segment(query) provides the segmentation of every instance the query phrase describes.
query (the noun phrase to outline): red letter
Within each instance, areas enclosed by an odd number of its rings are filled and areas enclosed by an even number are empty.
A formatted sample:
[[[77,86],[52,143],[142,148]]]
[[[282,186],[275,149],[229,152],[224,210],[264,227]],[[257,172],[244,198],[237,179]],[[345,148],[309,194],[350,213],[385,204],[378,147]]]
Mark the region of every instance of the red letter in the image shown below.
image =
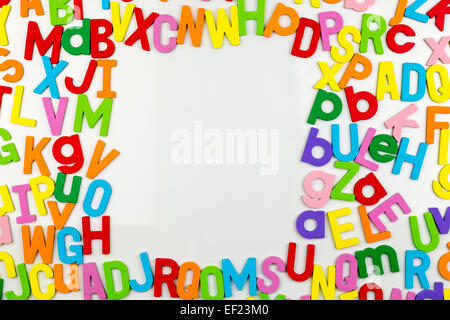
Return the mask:
[[[396,41],[396,36],[398,33],[402,33],[406,35],[407,36],[411,37],[416,35],[415,31],[410,27],[407,25],[402,24],[398,24],[390,29],[387,34],[386,37],[386,41],[388,46],[393,52],[398,53],[405,53],[410,51],[415,45],[415,43],[411,42],[407,42],[402,45],[399,45]]]
[[[102,216],[102,231],[91,231],[90,226],[90,217],[86,216],[82,218],[83,243],[84,248],[82,252],[86,255],[92,254],[92,247],[91,242],[95,239],[102,240],[102,254],[110,254],[110,216]]]
[[[177,298],[178,296],[176,288],[175,281],[177,279],[179,268],[178,264],[172,259],[164,259],[158,258],[155,262],[155,267],[154,290],[154,297],[161,297],[162,291],[162,283],[166,283],[169,290],[170,296],[173,298]],[[171,270],[169,274],[163,274],[163,268],[168,266]]]
[[[305,270],[303,274],[297,274],[294,269],[295,269],[296,247],[296,243],[289,243],[288,255],[286,265],[286,269],[288,274],[293,281],[301,282],[305,281],[310,278],[313,272],[314,262],[315,245],[308,244],[307,248],[306,263]]]
[[[34,43],[38,49],[41,56],[44,56],[51,46],[53,46],[52,50],[51,59],[51,64],[56,64],[59,62],[61,47],[61,40],[62,34],[64,29],[63,26],[54,26],[48,37],[44,40],[41,33],[38,25],[36,22],[30,21],[28,27],[25,50],[25,54],[24,58],[27,60],[32,60],[33,57]]]
[[[97,68],[97,61],[95,60],[91,60],[88,67],[87,71],[86,71],[83,83],[78,87],[74,85],[73,78],[69,77],[65,77],[65,84],[67,88],[71,93],[76,94],[82,94],[86,92],[89,88],[92,82],[93,77]]]
[[[361,179],[355,184],[354,188],[354,192],[356,200],[362,204],[368,206],[375,205],[380,200],[387,195],[386,191],[375,175],[373,173],[369,173],[367,176]],[[366,186],[372,186],[374,190],[373,195],[369,197],[366,197],[363,192],[363,191]]]
[[[64,137],[62,137],[55,141],[52,150],[53,155],[56,161],[60,163],[66,165],[58,167],[60,171],[66,174],[73,174],[79,171],[83,165],[84,161],[83,153],[80,142],[79,135],[75,133],[75,135]],[[70,156],[66,156],[62,154],[62,149],[64,145],[70,145],[73,150],[72,154]],[[68,166],[69,164],[73,164],[72,166]]]
[[[313,20],[305,18],[301,18],[299,24],[291,53],[292,55],[304,58],[308,58],[312,56],[316,51],[320,37],[321,31],[319,23]],[[313,33],[312,36],[311,41],[307,50],[302,50],[300,49],[305,31],[305,27],[310,27]]]
[[[376,113],[378,109],[378,102],[375,96],[369,92],[363,91],[355,93],[354,94],[353,87],[345,87],[345,92],[352,121],[353,122],[358,122],[358,121],[371,119]],[[368,101],[369,106],[367,111],[363,112],[359,111],[357,104],[362,100]]]
[[[93,59],[102,58],[109,58],[114,54],[115,50],[115,45],[113,41],[108,38],[113,32],[113,28],[111,23],[107,20],[103,19],[93,19],[90,21],[91,25],[91,55]],[[106,43],[106,50],[100,50],[100,43]],[[104,33],[99,33],[99,28],[103,27],[105,29]]]

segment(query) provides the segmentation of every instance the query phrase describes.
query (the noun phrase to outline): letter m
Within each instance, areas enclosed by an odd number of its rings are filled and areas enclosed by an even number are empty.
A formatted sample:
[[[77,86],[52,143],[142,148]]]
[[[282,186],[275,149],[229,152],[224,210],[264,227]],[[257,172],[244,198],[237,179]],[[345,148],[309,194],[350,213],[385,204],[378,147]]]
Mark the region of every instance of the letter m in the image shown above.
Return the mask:
[[[382,245],[375,249],[371,248],[367,248],[364,250],[355,252],[355,256],[357,260],[358,264],[358,270],[360,278],[367,278],[368,276],[367,272],[366,257],[372,257],[373,265],[376,266],[375,270],[375,274],[380,275],[384,274],[383,266],[382,261],[382,255],[384,254],[388,255],[391,272],[399,272],[399,267],[398,262],[397,255],[395,251],[392,247],[386,245]]]
[[[108,132],[111,114],[113,100],[109,98],[104,99],[100,105],[95,112],[92,109],[86,95],[80,94],[77,101],[76,113],[74,123],[74,132],[81,132],[82,127],[83,123],[83,119],[85,116],[88,125],[91,129],[102,119],[100,130],[100,136],[107,136]]]
[[[36,22],[30,21],[28,25],[24,58],[27,60],[33,60],[34,44],[37,47],[41,56],[44,56],[52,45],[51,63],[54,64],[58,63],[60,57],[61,45],[61,38],[64,30],[63,26],[55,26],[49,34],[46,39],[43,38],[38,25]]]
[[[238,289],[242,290],[248,278],[249,280],[249,292],[250,296],[254,296],[257,294],[256,281],[256,258],[249,258],[246,263],[241,274],[238,274],[234,267],[229,259],[222,259],[222,267],[224,287],[225,297],[232,297],[231,282],[232,280]]]

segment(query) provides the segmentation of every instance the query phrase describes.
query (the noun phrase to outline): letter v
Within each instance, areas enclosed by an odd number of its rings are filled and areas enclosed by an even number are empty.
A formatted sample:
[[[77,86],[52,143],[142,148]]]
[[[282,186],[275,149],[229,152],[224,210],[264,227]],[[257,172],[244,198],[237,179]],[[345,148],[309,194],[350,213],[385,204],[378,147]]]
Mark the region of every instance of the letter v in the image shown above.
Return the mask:
[[[56,229],[60,229],[64,228],[65,225],[72,212],[75,205],[75,203],[67,203],[61,213],[56,202],[57,201],[48,201],[47,204],[53,220]]]
[[[438,208],[429,208],[429,210],[432,214],[435,222],[438,228],[440,234],[448,234],[450,229],[450,207],[447,207],[446,211],[445,216],[442,216]]]
[[[102,160],[101,157],[105,146],[105,142],[98,140],[98,141],[91,159],[86,176],[88,178],[92,180],[101,172],[103,171],[105,167],[109,165],[120,153],[120,152],[114,149],[110,152]]]
[[[58,108],[56,114],[55,114],[51,98],[44,97],[43,100],[45,110],[50,127],[51,132],[53,136],[58,136],[61,134],[62,126],[64,119],[68,102],[68,98],[62,96],[59,100]]]
[[[129,3],[126,6],[125,11],[122,18],[120,15],[120,9],[119,4],[116,0],[111,3],[111,12],[112,20],[114,35],[114,40],[117,42],[123,42],[127,31],[134,13],[135,4]]]

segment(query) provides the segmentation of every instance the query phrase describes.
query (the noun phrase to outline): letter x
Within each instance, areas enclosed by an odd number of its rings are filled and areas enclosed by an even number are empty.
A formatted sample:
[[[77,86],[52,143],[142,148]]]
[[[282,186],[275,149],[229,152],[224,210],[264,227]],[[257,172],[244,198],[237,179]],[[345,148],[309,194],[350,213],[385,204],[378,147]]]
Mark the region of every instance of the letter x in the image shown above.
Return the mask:
[[[448,46],[450,41],[450,36],[445,36],[437,43],[434,39],[430,38],[425,38],[424,40],[433,51],[433,53],[427,63],[428,66],[436,64],[440,59],[444,64],[449,64],[450,62],[450,57],[446,54],[445,50]]]
[[[137,29],[125,42],[126,45],[131,46],[140,38],[142,49],[150,52],[150,48],[147,35],[147,30],[154,22],[159,15],[158,13],[152,12],[149,17],[148,16],[145,20],[143,14],[142,9],[138,8],[135,8],[135,14],[137,25]]]
[[[10,5],[6,5],[2,3],[1,2],[2,9],[1,7],[0,16],[0,45],[2,46],[6,46],[9,44],[6,30],[5,26],[11,7]],[[8,2],[6,4],[10,2],[8,0]]]
[[[46,78],[35,88],[34,93],[41,94],[48,88],[49,88],[52,98],[56,99],[60,98],[58,87],[56,82],[56,78],[65,68],[68,64],[68,62],[61,60],[54,68],[50,61],[50,58],[46,56],[42,56],[42,58],[46,74]]]
[[[342,68],[343,64],[339,63],[334,64],[331,68],[330,68],[326,62],[318,62],[318,64],[322,72],[323,76],[317,83],[314,87],[316,89],[322,89],[328,84],[333,91],[340,91],[340,88],[337,82],[334,77],[341,68]]]

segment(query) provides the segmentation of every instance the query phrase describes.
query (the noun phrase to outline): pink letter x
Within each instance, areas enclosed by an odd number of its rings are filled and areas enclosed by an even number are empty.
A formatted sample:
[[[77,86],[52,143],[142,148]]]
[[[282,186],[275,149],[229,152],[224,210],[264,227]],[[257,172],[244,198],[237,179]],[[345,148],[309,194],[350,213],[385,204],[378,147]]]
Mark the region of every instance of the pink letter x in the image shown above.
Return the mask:
[[[436,64],[438,60],[440,60],[445,64],[449,64],[450,62],[450,57],[446,54],[445,50],[449,44],[450,40],[450,36],[445,36],[437,43],[434,39],[430,38],[426,38],[424,39],[425,41],[434,52],[430,58],[427,63],[428,66]]]

